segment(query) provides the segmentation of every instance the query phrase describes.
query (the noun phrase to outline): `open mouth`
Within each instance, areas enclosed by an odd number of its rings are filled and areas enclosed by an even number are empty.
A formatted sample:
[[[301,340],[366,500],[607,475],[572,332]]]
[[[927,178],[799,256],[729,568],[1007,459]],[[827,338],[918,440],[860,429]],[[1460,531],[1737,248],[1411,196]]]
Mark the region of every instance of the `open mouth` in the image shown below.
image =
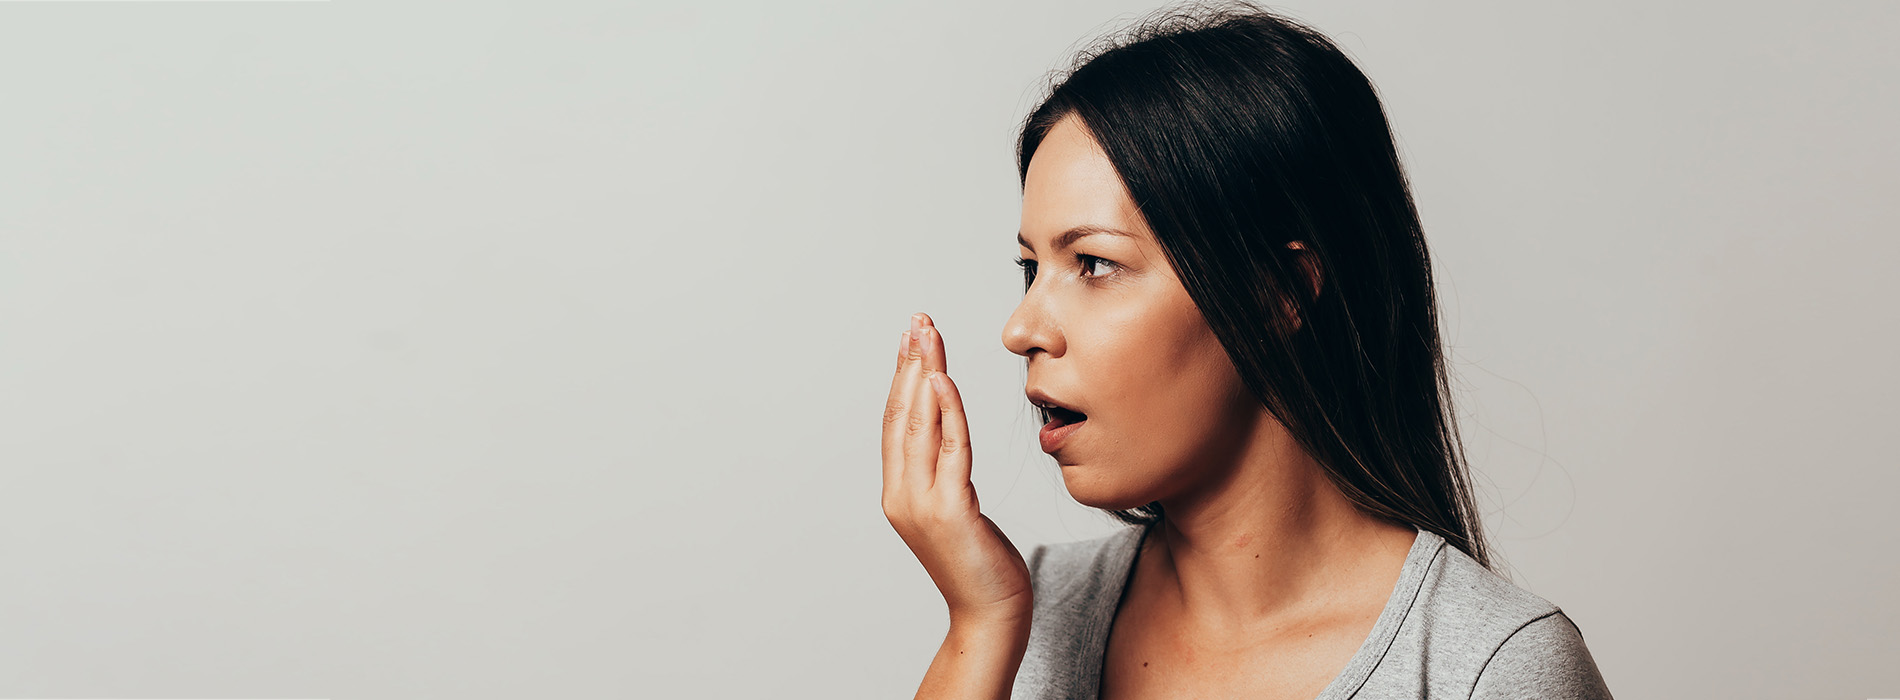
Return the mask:
[[[1073,433],[1080,429],[1087,419],[1086,414],[1051,404],[1040,405],[1048,419],[1039,432],[1038,437],[1042,451],[1053,455],[1059,450]]]
[[[1054,405],[1043,407],[1049,416],[1049,420],[1045,427],[1049,429],[1055,429],[1068,425],[1083,422],[1088,418],[1085,414]]]
[[[1038,438],[1044,452],[1054,455],[1068,440],[1071,435],[1082,428],[1088,417],[1085,413],[1063,405],[1037,387],[1031,387],[1026,390],[1027,397],[1039,410],[1045,421],[1039,432]]]

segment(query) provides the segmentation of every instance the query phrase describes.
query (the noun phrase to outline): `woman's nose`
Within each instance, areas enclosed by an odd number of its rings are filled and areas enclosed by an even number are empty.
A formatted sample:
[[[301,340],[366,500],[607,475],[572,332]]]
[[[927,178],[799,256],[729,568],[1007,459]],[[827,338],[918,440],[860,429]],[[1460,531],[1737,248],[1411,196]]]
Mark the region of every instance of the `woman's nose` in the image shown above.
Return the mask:
[[[1060,333],[1055,330],[1052,317],[1042,297],[1032,289],[1017,306],[1004,327],[1002,335],[1003,344],[1013,353],[1028,358],[1038,349],[1052,355],[1060,356],[1063,351]]]

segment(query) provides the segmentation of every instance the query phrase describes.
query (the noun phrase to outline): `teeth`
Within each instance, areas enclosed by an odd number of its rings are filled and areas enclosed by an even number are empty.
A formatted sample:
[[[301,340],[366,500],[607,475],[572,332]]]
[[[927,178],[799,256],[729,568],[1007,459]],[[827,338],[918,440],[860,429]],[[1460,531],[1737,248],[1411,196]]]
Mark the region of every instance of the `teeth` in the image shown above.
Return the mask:
[[[1061,411],[1078,416],[1083,415],[1078,412],[1050,402],[1044,402],[1031,400],[1032,405],[1044,410],[1053,411]]]

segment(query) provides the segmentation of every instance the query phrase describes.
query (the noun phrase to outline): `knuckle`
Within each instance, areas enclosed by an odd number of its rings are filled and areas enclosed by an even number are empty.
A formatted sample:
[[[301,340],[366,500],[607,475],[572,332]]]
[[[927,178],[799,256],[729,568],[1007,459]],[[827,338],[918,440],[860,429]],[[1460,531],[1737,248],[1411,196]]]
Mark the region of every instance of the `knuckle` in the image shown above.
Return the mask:
[[[945,435],[941,441],[941,452],[946,455],[953,454],[963,451],[966,446],[961,439],[950,435]]]
[[[906,412],[906,433],[913,436],[924,432],[929,425],[930,421],[925,416],[912,412]]]
[[[903,402],[894,398],[888,401],[884,412],[883,423],[888,426],[896,422],[909,413],[908,408]]]

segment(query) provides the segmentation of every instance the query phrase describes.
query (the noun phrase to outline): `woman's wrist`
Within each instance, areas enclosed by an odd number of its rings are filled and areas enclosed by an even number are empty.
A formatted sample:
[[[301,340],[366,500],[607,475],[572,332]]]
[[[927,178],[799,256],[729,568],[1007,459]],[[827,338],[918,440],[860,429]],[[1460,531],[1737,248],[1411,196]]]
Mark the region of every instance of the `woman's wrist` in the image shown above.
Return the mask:
[[[1008,697],[1027,647],[1029,625],[1026,617],[1020,620],[1001,618],[960,618],[954,621],[917,694],[918,699],[937,700],[951,698],[999,699]]]
[[[1029,615],[1025,614],[1020,616],[993,617],[952,617],[947,637],[962,640],[968,643],[1000,647],[1021,647],[1026,645],[1030,629]]]
[[[1008,633],[1018,633],[1026,638],[1033,611],[1032,606],[1026,599],[979,609],[958,609],[953,607],[949,612],[950,623],[953,631],[960,628],[989,635]]]

